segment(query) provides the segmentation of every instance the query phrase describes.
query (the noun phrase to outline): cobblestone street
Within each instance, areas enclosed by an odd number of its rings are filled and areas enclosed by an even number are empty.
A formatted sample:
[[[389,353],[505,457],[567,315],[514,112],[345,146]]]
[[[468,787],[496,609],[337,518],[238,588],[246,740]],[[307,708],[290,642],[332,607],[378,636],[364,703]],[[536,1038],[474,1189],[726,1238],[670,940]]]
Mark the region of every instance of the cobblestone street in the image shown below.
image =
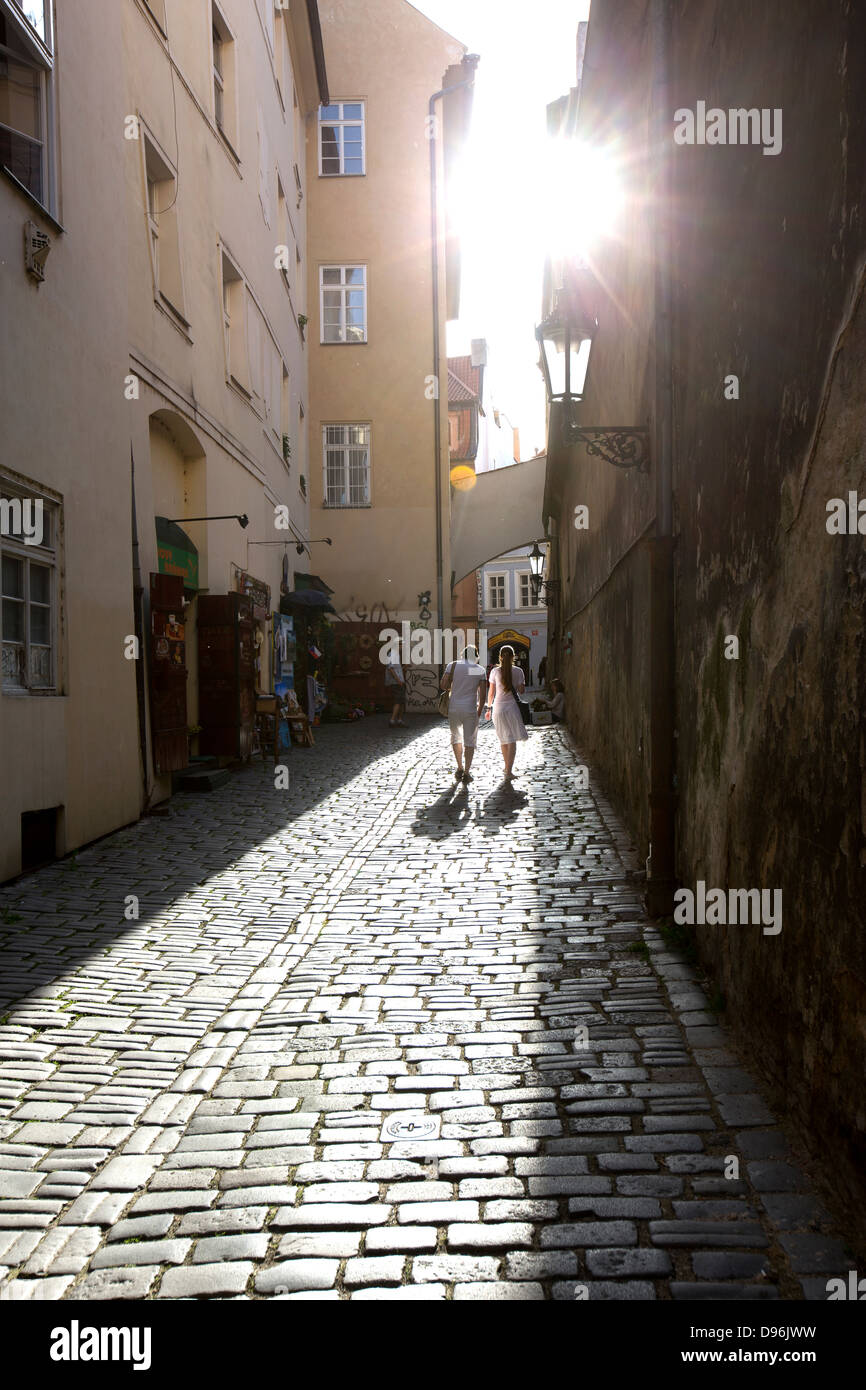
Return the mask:
[[[154,816],[0,892],[3,1000],[0,1016],[0,1300],[275,1298],[336,1300],[826,1299],[826,1280],[849,1270],[846,1254],[693,976],[643,914],[635,855],[605,799],[579,787],[578,758],[561,728],[535,729],[519,751],[515,787],[502,785],[499,745],[484,731],[470,788],[455,786],[445,726],[424,717],[397,731],[380,718],[317,730],[317,747],[290,753],[291,789],[275,790],[271,764],[256,761],[211,795],[176,795],[166,816]]]

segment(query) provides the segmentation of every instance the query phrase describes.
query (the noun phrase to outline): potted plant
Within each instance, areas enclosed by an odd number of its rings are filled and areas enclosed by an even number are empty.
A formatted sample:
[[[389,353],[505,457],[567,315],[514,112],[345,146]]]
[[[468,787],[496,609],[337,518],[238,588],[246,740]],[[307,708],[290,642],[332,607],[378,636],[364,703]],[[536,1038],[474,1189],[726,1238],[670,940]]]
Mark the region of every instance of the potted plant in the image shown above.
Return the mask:
[[[287,464],[291,461],[291,442],[288,434],[283,434],[282,441],[283,457]]]
[[[309,321],[308,316],[303,314],[298,314],[297,320],[302,339],[305,340],[305,329]]]

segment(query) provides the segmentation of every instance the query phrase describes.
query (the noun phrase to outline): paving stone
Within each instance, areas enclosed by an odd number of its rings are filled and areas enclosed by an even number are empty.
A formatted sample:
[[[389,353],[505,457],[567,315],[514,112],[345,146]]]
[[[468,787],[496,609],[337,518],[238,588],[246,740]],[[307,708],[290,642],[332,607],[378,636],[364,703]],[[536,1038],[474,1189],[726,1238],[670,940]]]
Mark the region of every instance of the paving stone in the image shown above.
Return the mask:
[[[363,1227],[382,1224],[389,1220],[393,1207],[374,1203],[365,1204],[325,1203],[279,1208],[271,1224],[274,1229],[330,1227],[338,1229],[342,1228]]]
[[[455,1301],[535,1301],[544,1300],[544,1292],[541,1284],[532,1282],[497,1282],[493,1283],[477,1283],[455,1284],[453,1297]]]
[[[676,1301],[695,1301],[699,1300],[718,1301],[773,1301],[779,1298],[778,1289],[772,1286],[731,1283],[692,1283],[684,1281],[671,1281],[670,1286],[671,1297]]]
[[[0,1301],[59,1301],[73,1282],[72,1276],[31,1279],[20,1277],[9,1282],[0,1289]]]
[[[105,1190],[113,1192],[134,1192],[144,1187],[161,1162],[159,1158],[149,1156],[113,1157],[94,1178],[91,1187],[94,1192]]]
[[[578,1260],[575,1254],[565,1251],[546,1251],[541,1253],[521,1252],[508,1255],[505,1267],[508,1278],[523,1281],[533,1281],[576,1276],[578,1271]]]
[[[277,1254],[290,1260],[311,1257],[340,1259],[355,1256],[359,1253],[362,1236],[362,1232],[322,1232],[299,1234],[295,1233],[284,1235],[280,1241]],[[393,1228],[374,1228],[366,1233],[366,1244],[369,1251],[371,1238]]]
[[[168,1270],[162,1278],[158,1295],[160,1299],[175,1298],[182,1299],[243,1293],[254,1268],[254,1264],[239,1262],[190,1265]]]
[[[437,1228],[433,1226],[409,1226],[403,1227],[384,1226],[370,1229],[365,1236],[365,1249],[368,1254],[399,1252],[413,1253],[434,1251],[437,1243]]]
[[[446,1301],[446,1288],[444,1284],[428,1282],[423,1284],[398,1287],[384,1287],[361,1289],[353,1292],[351,1301]]]
[[[770,1272],[766,1256],[732,1252],[699,1252],[692,1255],[692,1266],[696,1277],[718,1280],[735,1279],[749,1279],[755,1276]]]
[[[87,1274],[84,1279],[71,1290],[68,1296],[70,1301],[105,1300],[144,1300],[162,1269],[159,1265],[146,1266],[101,1269]]]
[[[411,1278],[416,1283],[442,1282],[446,1283],[485,1280],[496,1280],[498,1270],[498,1260],[492,1258],[450,1254],[444,1255],[419,1256],[412,1261]]]
[[[253,1232],[261,1230],[266,1220],[268,1208],[264,1206],[251,1206],[247,1205],[239,1209],[224,1208],[186,1213],[182,1218],[177,1229],[177,1236],[200,1236],[238,1232]]]
[[[342,1280],[346,1286],[401,1284],[405,1262],[403,1257],[398,1255],[348,1259]]]
[[[118,1242],[118,1244],[105,1246],[94,1255],[91,1264],[91,1269],[97,1269],[128,1265],[151,1264],[182,1264],[193,1243],[188,1240],[168,1240],[146,1241],[135,1243]]]
[[[656,1299],[655,1287],[649,1282],[631,1279],[618,1283],[599,1280],[588,1279],[583,1281],[558,1281],[553,1283],[551,1291],[553,1300],[574,1302],[579,1289],[582,1301],[651,1301]]]
[[[588,1249],[585,1256],[587,1267],[591,1275],[602,1278],[624,1277],[631,1278],[666,1276],[674,1270],[669,1257],[664,1251],[644,1249],[609,1249]]]
[[[457,1223],[447,1226],[447,1243],[449,1250],[497,1249],[505,1251],[523,1248],[530,1248],[533,1242],[533,1227],[531,1223],[507,1222],[486,1222],[482,1223]]]
[[[267,1294],[312,1289],[327,1289],[333,1286],[336,1279],[339,1262],[335,1259],[294,1259],[283,1261],[257,1273],[255,1279],[255,1288],[258,1293]]]

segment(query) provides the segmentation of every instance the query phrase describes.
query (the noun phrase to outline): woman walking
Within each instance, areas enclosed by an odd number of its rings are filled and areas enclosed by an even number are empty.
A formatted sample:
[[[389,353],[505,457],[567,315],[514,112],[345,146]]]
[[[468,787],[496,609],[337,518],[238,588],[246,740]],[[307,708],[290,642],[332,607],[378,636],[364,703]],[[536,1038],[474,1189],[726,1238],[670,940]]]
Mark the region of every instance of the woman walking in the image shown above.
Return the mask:
[[[528,738],[516,697],[525,689],[525,677],[520,667],[514,664],[514,649],[504,645],[500,650],[499,664],[491,670],[485,719],[490,721],[491,711],[495,731],[501,745],[505,769],[504,780],[511,781],[517,742]]]

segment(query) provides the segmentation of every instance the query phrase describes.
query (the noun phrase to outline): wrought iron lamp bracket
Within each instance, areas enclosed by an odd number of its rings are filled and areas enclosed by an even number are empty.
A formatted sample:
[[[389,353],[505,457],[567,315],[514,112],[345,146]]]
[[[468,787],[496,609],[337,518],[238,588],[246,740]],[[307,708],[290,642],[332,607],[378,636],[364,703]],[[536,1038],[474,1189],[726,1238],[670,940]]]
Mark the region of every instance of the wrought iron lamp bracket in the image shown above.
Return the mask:
[[[566,421],[563,426],[563,442],[570,445],[583,444],[590,455],[598,456],[615,467],[623,469],[637,468],[639,472],[648,473],[650,453],[649,430],[643,427],[618,426],[600,427],[585,427]]]

